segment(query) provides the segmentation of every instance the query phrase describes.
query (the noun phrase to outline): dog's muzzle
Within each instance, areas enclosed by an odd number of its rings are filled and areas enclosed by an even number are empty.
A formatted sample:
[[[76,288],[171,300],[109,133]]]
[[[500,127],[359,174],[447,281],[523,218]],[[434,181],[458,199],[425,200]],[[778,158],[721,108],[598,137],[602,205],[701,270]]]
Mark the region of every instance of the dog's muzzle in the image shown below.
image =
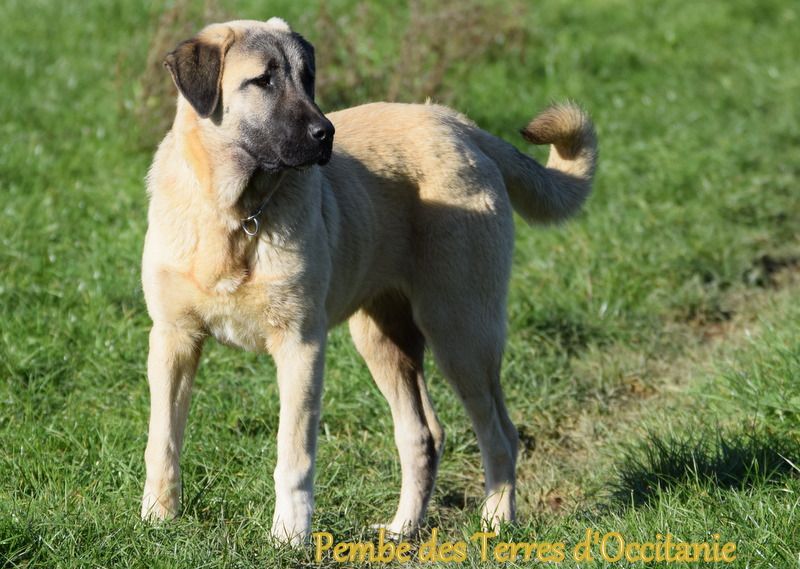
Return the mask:
[[[319,165],[324,165],[328,163],[331,157],[333,140],[335,133],[335,129],[332,123],[326,117],[322,116],[319,119],[310,123],[308,129],[308,134],[309,138],[321,146],[320,154],[316,162]]]

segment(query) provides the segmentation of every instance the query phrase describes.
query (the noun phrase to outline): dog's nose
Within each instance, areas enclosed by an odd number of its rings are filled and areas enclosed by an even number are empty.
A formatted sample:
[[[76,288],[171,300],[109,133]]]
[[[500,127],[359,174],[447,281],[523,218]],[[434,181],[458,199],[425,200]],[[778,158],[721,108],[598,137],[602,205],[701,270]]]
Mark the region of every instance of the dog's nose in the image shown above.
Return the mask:
[[[309,125],[309,134],[311,138],[319,142],[322,142],[330,139],[334,136],[335,129],[330,121],[324,120],[325,121],[314,122]]]

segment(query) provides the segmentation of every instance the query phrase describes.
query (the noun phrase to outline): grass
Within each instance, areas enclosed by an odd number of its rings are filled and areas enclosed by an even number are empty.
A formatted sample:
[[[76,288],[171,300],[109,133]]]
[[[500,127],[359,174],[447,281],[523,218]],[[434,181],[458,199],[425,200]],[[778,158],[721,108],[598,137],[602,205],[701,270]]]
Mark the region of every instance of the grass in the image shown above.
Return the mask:
[[[543,158],[544,152],[523,145],[515,131],[551,99],[575,98],[590,110],[598,126],[602,160],[593,197],[580,217],[561,228],[518,228],[510,304],[510,339],[502,373],[507,400],[525,447],[519,466],[519,525],[506,531],[508,539],[577,542],[587,528],[645,542],[669,531],[684,541],[702,541],[717,533],[738,545],[735,567],[792,567],[800,556],[800,321],[796,260],[800,254],[796,95],[799,89],[797,6],[788,0],[624,3],[608,0],[527,4],[467,3],[478,17],[458,16],[456,28],[424,26],[427,16],[444,27],[453,2],[392,8],[340,0],[328,4],[240,1],[209,9],[241,17],[283,15],[317,44],[323,110],[392,92],[400,100],[440,99],[471,115],[481,125]],[[143,180],[153,149],[147,125],[139,121],[148,51],[165,3],[6,1],[3,8],[0,97],[0,559],[9,567],[265,567],[315,565],[311,552],[275,548],[269,542],[278,404],[271,361],[209,344],[196,384],[183,462],[185,510],[181,519],[160,528],[138,522],[148,405],[144,365],[148,324],[139,283],[139,258],[147,219]],[[335,330],[328,351],[314,526],[347,540],[372,539],[368,525],[391,517],[400,485],[387,408],[343,330]],[[464,413],[433,366],[430,387],[449,437],[428,524],[450,540],[476,532],[482,481],[477,445]],[[442,54],[438,34],[452,36],[453,51]],[[153,113],[164,113],[164,101],[154,100]],[[459,45],[466,41],[476,47],[468,56]],[[437,53],[449,64],[435,69]],[[481,564],[472,554],[465,566]]]

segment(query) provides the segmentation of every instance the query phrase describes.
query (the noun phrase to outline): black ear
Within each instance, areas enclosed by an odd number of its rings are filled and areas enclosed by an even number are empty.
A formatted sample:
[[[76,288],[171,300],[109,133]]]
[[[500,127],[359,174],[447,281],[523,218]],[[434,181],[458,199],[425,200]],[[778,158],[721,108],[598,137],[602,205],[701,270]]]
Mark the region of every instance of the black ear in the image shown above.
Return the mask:
[[[313,45],[301,35],[296,32],[292,32],[291,34],[294,39],[297,40],[303,50],[306,61],[312,71],[315,71],[315,50]]]
[[[170,72],[177,88],[201,117],[206,118],[212,114],[219,103],[224,56],[232,40],[232,32],[228,29],[230,33],[221,35],[204,34],[181,43],[165,57],[164,64]]]
[[[291,35],[299,44],[303,52],[305,62],[308,68],[308,73],[303,78],[303,86],[311,97],[314,98],[315,94],[315,75],[316,71],[315,66],[315,50],[313,45],[297,32],[292,32]]]

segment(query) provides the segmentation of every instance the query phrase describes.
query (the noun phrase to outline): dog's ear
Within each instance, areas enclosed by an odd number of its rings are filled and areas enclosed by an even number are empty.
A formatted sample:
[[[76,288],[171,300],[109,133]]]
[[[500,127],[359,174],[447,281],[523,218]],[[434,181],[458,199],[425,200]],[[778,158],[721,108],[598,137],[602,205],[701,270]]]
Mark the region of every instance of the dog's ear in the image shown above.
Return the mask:
[[[315,77],[316,73],[315,64],[315,50],[313,45],[297,32],[292,32],[291,35],[299,43],[304,55],[304,59],[308,69],[302,78],[304,88],[311,98],[315,98]]]
[[[234,39],[234,33],[229,27],[218,29],[207,29],[191,39],[184,41],[165,57],[164,65],[170,72],[177,88],[201,117],[206,118],[213,114],[220,100],[222,74],[225,55]]]
[[[275,30],[288,33],[292,32],[291,28],[287,22],[281,18],[277,17],[272,17],[265,22],[267,26]]]

